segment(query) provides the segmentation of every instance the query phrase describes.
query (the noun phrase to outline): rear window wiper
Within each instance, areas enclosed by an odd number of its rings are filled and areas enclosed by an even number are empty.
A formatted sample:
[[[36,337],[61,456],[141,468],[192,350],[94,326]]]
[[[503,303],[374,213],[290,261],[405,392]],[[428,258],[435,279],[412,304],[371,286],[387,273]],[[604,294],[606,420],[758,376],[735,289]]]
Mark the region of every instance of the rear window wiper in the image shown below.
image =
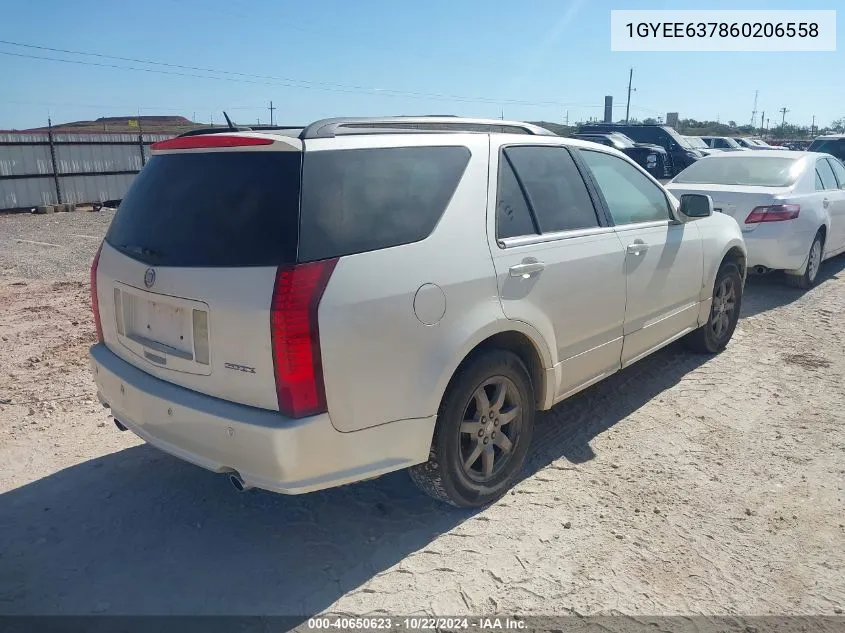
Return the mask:
[[[160,252],[150,248],[138,245],[126,244],[121,244],[115,247],[124,252],[131,253],[138,255],[160,258],[164,257],[164,254]]]

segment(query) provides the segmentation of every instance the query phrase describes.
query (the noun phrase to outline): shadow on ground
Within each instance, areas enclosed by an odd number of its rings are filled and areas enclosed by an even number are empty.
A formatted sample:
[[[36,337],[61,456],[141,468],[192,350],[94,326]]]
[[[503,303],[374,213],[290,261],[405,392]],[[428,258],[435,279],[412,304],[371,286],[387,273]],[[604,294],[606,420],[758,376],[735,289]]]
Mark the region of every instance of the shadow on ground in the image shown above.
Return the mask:
[[[749,275],[743,298],[742,317],[749,317],[779,307],[790,304],[805,295],[806,291],[787,286],[784,272],[775,272],[762,276]],[[822,263],[814,289],[819,292],[824,292],[825,283],[839,278],[845,269],[845,255],[840,255]]]
[[[224,478],[184,463],[143,445],[94,459],[0,495],[0,613],[269,614],[308,615],[326,608],[346,593],[418,550],[425,549],[438,535],[473,517],[473,513],[444,507],[419,494],[402,471],[365,483],[298,497],[285,497],[262,492],[236,493]],[[707,361],[708,357],[687,353],[676,343],[539,416],[534,448],[525,471],[526,478],[561,457],[575,464],[597,457],[589,446],[592,440]],[[743,313],[746,317],[792,301],[800,294],[766,279],[750,283]],[[827,279],[843,270],[845,260],[826,263],[823,274]]]

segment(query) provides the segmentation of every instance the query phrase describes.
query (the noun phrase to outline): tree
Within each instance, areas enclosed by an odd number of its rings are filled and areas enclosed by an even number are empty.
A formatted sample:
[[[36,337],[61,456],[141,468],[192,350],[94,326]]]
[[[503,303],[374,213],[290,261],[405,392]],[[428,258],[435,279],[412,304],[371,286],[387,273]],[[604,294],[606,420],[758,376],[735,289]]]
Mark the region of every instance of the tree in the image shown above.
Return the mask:
[[[843,117],[833,121],[830,126],[829,130],[834,133],[845,133],[845,117]]]

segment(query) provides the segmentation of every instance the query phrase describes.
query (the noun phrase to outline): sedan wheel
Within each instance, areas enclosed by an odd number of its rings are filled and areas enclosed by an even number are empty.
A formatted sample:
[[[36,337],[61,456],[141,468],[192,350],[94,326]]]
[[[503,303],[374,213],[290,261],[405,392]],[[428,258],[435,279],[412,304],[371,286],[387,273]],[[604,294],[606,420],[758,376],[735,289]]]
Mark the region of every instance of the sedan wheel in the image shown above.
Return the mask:
[[[821,230],[815,237],[809,251],[805,273],[801,275],[786,275],[786,280],[788,284],[794,287],[806,290],[813,286],[817,278],[822,263],[824,240]]]

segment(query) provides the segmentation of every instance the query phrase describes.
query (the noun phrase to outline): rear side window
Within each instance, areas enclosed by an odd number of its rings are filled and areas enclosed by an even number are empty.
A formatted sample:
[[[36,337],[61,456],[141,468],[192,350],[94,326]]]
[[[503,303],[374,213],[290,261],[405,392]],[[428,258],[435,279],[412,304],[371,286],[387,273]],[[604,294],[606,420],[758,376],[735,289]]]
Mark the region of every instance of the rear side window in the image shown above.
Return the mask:
[[[106,236],[107,243],[132,257],[153,265],[189,267],[266,266],[291,263],[296,260],[301,160],[301,152],[196,152],[159,155],[153,157],[135,180],[120,205]]]
[[[839,188],[845,189],[845,166],[839,161],[835,159],[829,159],[828,162],[829,162],[838,182]]]
[[[544,233],[598,227],[599,223],[595,210],[583,179],[568,150],[562,147],[542,146],[516,146],[507,148],[504,153],[514,169],[525,191],[529,203],[539,224],[540,231]]]
[[[822,186],[821,189],[825,190],[838,189],[838,184],[835,178],[831,167],[829,163],[826,159],[819,159],[816,164],[816,173],[818,177],[817,182],[817,189],[820,180]]]
[[[509,161],[504,157],[500,162],[497,200],[496,223],[496,234],[498,239],[538,234],[535,224],[521,188]]]
[[[469,148],[453,146],[449,147],[420,147],[376,148],[306,152],[303,166],[299,261],[311,261],[381,249],[419,241],[429,236],[443,214],[462,177],[470,157]]]

